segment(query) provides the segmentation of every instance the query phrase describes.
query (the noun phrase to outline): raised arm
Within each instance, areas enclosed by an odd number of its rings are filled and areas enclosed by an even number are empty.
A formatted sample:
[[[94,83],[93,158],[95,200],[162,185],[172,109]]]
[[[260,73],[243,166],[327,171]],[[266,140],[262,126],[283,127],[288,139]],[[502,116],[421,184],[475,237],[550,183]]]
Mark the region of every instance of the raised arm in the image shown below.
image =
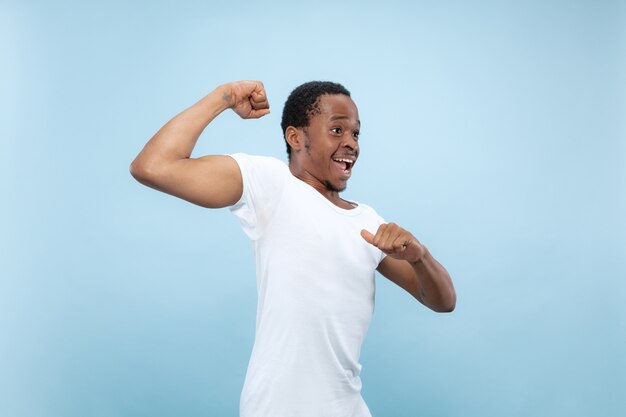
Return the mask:
[[[177,115],[162,127],[147,143],[130,165],[130,174],[142,184],[207,208],[219,208],[232,205],[240,199],[243,189],[241,173],[236,162],[231,157],[222,155],[211,155],[194,158],[189,157],[200,135],[209,123],[225,110],[230,108],[243,118],[259,118],[269,113],[269,105],[263,84],[259,81],[240,81],[221,85],[192,106]]]

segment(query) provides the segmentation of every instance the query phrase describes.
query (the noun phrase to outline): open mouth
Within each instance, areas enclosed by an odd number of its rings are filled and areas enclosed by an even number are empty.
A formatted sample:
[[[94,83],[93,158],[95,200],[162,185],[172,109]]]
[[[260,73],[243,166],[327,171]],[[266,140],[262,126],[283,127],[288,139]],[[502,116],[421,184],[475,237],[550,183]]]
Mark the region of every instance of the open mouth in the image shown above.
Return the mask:
[[[351,172],[351,170],[355,162],[355,159],[351,158],[341,157],[333,157],[332,159],[340,170],[347,176],[349,176]]]

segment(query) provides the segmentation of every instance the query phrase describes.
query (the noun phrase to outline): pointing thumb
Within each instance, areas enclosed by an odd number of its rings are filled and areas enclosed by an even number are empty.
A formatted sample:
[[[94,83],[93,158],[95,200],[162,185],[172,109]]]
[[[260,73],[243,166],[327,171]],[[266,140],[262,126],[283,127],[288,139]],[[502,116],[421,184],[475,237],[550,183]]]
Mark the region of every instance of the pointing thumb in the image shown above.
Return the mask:
[[[364,229],[362,229],[360,233],[364,240],[369,243],[373,245],[373,241],[374,235],[368,231]]]

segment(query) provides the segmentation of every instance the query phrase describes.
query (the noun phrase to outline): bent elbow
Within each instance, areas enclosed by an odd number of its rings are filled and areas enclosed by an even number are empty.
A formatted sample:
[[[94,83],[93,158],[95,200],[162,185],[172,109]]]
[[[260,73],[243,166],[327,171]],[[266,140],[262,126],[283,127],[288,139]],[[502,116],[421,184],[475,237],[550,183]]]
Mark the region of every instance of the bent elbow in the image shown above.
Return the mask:
[[[446,305],[434,311],[441,313],[450,313],[454,311],[455,309],[455,303],[451,303],[453,304]]]
[[[136,164],[134,160],[130,165],[129,167],[129,171],[132,177],[136,179],[141,175],[140,173],[140,169]]]
[[[454,311],[456,306],[456,294],[453,290],[451,296],[450,294],[450,299],[445,302],[443,302],[435,308],[432,308],[433,311],[440,313],[450,313]]]
[[[139,182],[143,184],[147,183],[151,177],[150,171],[145,165],[138,162],[135,160],[129,165],[129,171],[133,178],[134,178]]]

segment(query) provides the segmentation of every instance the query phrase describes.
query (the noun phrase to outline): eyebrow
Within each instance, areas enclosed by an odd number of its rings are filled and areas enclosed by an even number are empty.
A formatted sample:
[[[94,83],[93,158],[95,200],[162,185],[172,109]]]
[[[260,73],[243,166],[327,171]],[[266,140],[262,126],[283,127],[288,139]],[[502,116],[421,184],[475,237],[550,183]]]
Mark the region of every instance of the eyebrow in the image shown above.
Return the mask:
[[[334,115],[336,116],[331,116],[329,120],[332,121],[343,119],[349,119],[349,117],[348,116],[340,115]],[[360,120],[357,120],[357,122],[359,125],[360,127],[361,123]]]

